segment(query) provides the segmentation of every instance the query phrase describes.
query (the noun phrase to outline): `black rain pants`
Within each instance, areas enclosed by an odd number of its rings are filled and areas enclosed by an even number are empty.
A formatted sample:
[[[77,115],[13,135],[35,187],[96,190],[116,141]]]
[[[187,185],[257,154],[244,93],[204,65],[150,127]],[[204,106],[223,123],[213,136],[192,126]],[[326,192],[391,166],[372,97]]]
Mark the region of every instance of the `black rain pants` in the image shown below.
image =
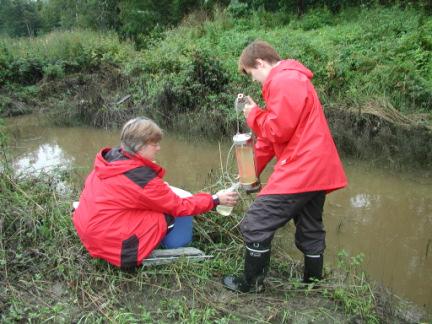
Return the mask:
[[[314,192],[309,192],[293,194],[277,194],[258,196],[249,209],[240,225],[240,229],[243,235],[246,244],[258,242],[271,242],[277,229],[280,228],[293,218],[296,227],[295,240],[295,244],[300,251],[307,255],[318,255],[323,253],[325,248],[325,232],[322,218],[325,195],[325,191],[318,191]]]

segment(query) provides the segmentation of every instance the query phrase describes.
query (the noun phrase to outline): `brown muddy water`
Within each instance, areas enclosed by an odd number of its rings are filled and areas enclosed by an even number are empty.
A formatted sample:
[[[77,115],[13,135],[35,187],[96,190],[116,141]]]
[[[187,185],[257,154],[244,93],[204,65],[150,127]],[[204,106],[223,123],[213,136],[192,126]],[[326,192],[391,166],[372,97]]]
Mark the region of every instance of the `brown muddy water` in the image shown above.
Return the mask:
[[[327,195],[324,218],[327,234],[326,264],[334,268],[337,253],[344,248],[352,257],[362,252],[365,256],[363,267],[372,279],[388,288],[397,295],[414,303],[432,315],[432,177],[430,172],[399,172],[373,167],[364,162],[345,160],[344,163],[349,180],[349,187]],[[63,128],[42,126],[41,117],[20,117],[6,120],[10,136],[15,168],[20,172],[30,172],[55,168],[74,167],[84,177],[92,166],[95,154],[101,147],[118,145],[119,131],[111,131],[89,128]],[[230,144],[228,137],[220,144],[199,139],[188,140],[172,134],[166,134],[157,161],[167,169],[166,180],[171,184],[194,192],[208,187],[211,174],[220,171],[220,155],[225,166]],[[301,254],[295,249],[293,242],[294,225],[289,224],[277,233],[274,245],[278,250],[284,250],[295,258],[301,258]],[[267,170],[261,180],[265,182],[270,170]]]

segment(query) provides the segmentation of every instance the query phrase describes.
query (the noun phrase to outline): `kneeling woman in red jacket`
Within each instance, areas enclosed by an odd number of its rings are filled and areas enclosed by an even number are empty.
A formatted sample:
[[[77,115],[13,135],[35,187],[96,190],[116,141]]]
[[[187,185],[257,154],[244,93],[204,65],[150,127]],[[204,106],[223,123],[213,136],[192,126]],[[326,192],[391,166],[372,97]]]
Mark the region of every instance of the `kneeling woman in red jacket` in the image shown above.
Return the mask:
[[[130,120],[124,126],[121,133],[121,146],[117,148],[104,148],[97,154],[93,169],[85,182],[85,186],[81,194],[79,204],[73,215],[73,222],[83,244],[92,257],[103,259],[116,266],[126,269],[130,269],[139,266],[159,244],[166,234],[175,217],[201,214],[209,211],[220,203],[224,205],[234,206],[237,201],[237,193],[219,193],[213,195],[206,193],[199,193],[183,199],[173,192],[163,179],[165,170],[154,162],[157,153],[160,149],[159,143],[162,138],[162,131],[152,120],[143,117]]]

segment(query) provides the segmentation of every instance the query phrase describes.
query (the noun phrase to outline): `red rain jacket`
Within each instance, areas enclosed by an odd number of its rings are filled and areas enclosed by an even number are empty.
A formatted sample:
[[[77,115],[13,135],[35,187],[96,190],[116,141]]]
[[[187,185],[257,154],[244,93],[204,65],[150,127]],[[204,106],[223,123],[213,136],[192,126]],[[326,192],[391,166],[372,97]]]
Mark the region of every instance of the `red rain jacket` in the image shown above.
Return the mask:
[[[281,62],[271,70],[262,88],[262,93],[266,106],[263,110],[255,106],[250,112],[247,118],[247,123],[257,136],[257,141],[255,147],[257,170],[259,175],[270,160],[275,156],[277,161],[273,172],[259,195],[274,194],[286,194],[315,191],[331,191],[348,185],[346,177],[317,94],[311,81],[313,73],[299,62],[294,60],[286,60]]]
[[[163,179],[165,171],[158,165],[138,155],[131,155],[119,149],[104,148],[96,156],[94,168],[87,178],[84,189],[80,197],[79,205],[73,216],[73,222],[83,244],[92,257],[103,259],[117,266],[126,267],[138,266],[156,248],[167,232],[167,225],[164,214],[175,216],[197,215],[209,211],[215,206],[211,194],[201,193],[185,198],[181,198],[173,192]]]

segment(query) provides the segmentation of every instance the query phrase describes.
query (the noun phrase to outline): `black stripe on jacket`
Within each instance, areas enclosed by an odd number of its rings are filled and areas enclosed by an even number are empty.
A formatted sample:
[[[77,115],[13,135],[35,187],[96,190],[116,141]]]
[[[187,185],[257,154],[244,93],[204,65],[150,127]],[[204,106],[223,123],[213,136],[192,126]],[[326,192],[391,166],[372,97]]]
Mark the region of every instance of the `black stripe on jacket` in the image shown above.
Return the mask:
[[[150,167],[144,166],[140,167],[127,171],[124,175],[139,186],[143,188],[144,187],[152,180],[157,176],[156,172],[152,169]]]
[[[148,166],[143,166],[128,171],[124,173],[124,175],[139,186],[143,187],[149,182],[157,176],[156,172]],[[129,158],[124,155],[119,147],[117,147],[112,149],[103,156],[108,162],[123,160],[128,160]]]

